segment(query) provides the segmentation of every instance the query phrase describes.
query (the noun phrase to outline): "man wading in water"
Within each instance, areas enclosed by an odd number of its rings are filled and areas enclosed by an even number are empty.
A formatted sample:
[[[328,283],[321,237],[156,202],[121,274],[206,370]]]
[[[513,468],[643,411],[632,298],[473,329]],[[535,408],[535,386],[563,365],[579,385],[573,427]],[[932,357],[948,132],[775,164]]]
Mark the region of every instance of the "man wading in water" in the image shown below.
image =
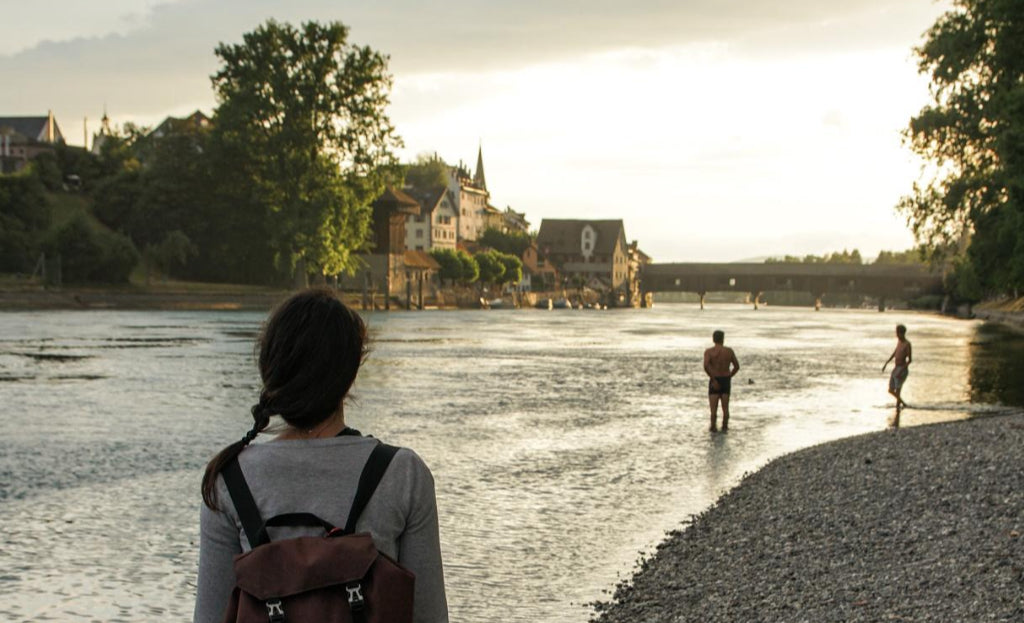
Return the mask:
[[[716,329],[713,333],[714,346],[707,349],[704,354],[704,369],[710,378],[709,383],[709,401],[711,413],[710,426],[710,432],[717,432],[717,414],[719,401],[721,401],[723,412],[721,432],[727,432],[729,417],[729,399],[731,387],[731,379],[741,368],[732,349],[724,346],[724,332]]]
[[[896,326],[897,345],[893,353],[883,365],[882,369],[883,373],[889,361],[894,361],[894,365],[889,382],[889,393],[896,398],[896,418],[894,422],[895,427],[899,425],[899,416],[902,409],[908,406],[901,398],[902,387],[908,376],[908,368],[912,360],[912,349],[911,344],[906,338],[906,327],[901,324]]]

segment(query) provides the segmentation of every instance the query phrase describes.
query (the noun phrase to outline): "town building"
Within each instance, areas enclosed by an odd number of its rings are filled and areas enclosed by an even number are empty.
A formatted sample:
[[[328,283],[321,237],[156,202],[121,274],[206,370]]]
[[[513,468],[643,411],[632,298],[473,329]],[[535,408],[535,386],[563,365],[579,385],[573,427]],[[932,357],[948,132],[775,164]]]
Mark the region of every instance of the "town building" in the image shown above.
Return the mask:
[[[421,212],[415,215],[411,214],[406,216],[405,246],[406,250],[428,251],[442,248],[455,249],[457,245],[457,231],[458,213],[446,188],[442,187],[432,191],[418,191],[412,188],[407,188],[403,191],[419,203]]]
[[[550,263],[557,269],[565,288],[587,288],[603,293],[609,306],[632,306],[630,281],[629,250],[622,220],[599,220],[543,219],[541,224],[537,240],[539,257]]]
[[[211,119],[199,110],[183,118],[177,118],[169,116],[150,132],[148,136],[154,138],[161,138],[170,134],[186,131],[196,131],[209,129],[212,123]]]
[[[459,241],[475,241],[479,239],[487,225],[487,220],[489,193],[487,189],[482,157],[482,147],[478,151],[476,171],[471,175],[467,168],[461,165],[449,168],[449,182],[448,189],[450,197],[458,214],[458,230],[457,235]]]
[[[507,207],[503,214],[503,231],[507,233],[517,232],[528,233],[530,224],[526,219],[525,213],[517,212],[511,209],[511,207]]]
[[[532,243],[523,251],[521,259],[523,264],[523,278],[519,285],[521,291],[543,291],[552,290],[561,285],[556,268],[544,258],[540,257],[539,251],[536,243]]]
[[[371,250],[365,257],[366,267],[362,275],[363,307],[376,308],[377,293],[383,295],[383,307],[389,310],[394,296],[404,299],[406,308],[414,307],[414,295],[419,294],[419,308],[423,306],[425,285],[433,285],[433,277],[441,268],[426,251],[407,250],[405,241],[407,219],[420,213],[420,203],[401,190],[389,187],[372,203],[373,215]]]
[[[649,307],[653,301],[645,298],[642,283],[642,273],[645,266],[652,263],[653,259],[641,250],[640,251],[638,241],[634,241],[629,245],[628,252],[630,303],[633,306]]]
[[[492,205],[486,204],[484,211],[483,228],[481,234],[488,229],[493,229],[504,233],[508,231],[505,226],[505,219],[504,214]]]
[[[107,111],[105,109],[101,120],[99,132],[93,134],[90,151],[95,155],[100,155],[105,145],[113,138],[114,134]]]
[[[12,173],[24,169],[32,159],[44,152],[52,152],[55,145],[66,142],[54,117],[50,110],[46,116],[13,117],[0,117],[0,173]]]

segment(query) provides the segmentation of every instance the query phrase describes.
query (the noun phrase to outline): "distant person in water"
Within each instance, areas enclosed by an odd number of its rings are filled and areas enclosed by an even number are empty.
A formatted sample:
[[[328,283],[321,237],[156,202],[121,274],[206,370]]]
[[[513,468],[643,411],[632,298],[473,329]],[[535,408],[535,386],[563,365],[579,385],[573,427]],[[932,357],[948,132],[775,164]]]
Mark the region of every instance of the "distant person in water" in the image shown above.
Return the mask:
[[[898,425],[898,418],[900,410],[907,407],[907,403],[902,400],[901,395],[902,388],[908,376],[908,368],[912,361],[912,349],[910,341],[906,339],[906,327],[901,324],[896,327],[897,344],[892,354],[882,367],[883,373],[889,361],[895,361],[889,380],[889,393],[895,397],[897,402],[896,406],[897,414],[896,425]]]
[[[715,433],[719,430],[717,424],[717,415],[719,402],[721,402],[723,413],[721,430],[725,433],[728,429],[729,415],[729,401],[732,377],[738,372],[740,366],[733,350],[724,346],[724,331],[718,330],[713,332],[713,346],[704,351],[704,369],[709,377],[709,402],[711,415],[710,422],[710,431]]]

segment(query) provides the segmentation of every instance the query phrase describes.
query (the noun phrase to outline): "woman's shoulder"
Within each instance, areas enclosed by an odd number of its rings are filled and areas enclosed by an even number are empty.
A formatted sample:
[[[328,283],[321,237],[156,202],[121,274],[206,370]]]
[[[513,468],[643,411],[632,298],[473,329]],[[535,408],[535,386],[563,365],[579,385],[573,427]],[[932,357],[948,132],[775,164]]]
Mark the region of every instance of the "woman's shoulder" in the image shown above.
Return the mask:
[[[426,463],[413,449],[370,436],[343,436],[337,437],[306,440],[274,440],[264,443],[254,444],[241,453],[240,458],[243,469],[248,468],[258,471],[264,469],[274,469],[281,465],[296,466],[306,464],[323,468],[330,466],[343,471],[348,471],[361,466],[365,463],[373,449],[379,443],[385,443],[397,448],[387,471],[402,471],[412,473],[431,473]]]
[[[411,448],[402,446],[396,446],[397,450],[389,467],[389,471],[403,472],[413,476],[432,478],[431,471],[422,457]]]

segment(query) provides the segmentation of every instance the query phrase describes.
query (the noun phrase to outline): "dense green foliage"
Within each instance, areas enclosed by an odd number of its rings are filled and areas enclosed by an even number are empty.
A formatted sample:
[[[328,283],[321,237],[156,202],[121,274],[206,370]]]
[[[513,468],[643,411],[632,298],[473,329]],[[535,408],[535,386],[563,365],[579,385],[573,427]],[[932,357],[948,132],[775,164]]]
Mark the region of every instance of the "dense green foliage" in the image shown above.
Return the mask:
[[[460,249],[455,253],[462,267],[461,271],[460,280],[463,284],[468,284],[473,283],[479,280],[481,275],[481,270],[479,265],[475,258],[465,251]]]
[[[452,283],[458,282],[462,276],[462,263],[459,258],[454,249],[432,249],[429,254],[440,264],[439,277],[442,281],[446,280]]]
[[[900,264],[900,265],[913,264],[921,264],[926,263],[928,256],[927,249],[922,247],[910,249],[902,251],[888,251],[884,250],[880,251],[873,264],[885,265]]]
[[[79,215],[55,231],[44,244],[47,255],[60,257],[62,281],[73,283],[87,282],[108,283],[127,283],[129,276],[139,259],[139,255],[131,240],[124,235],[98,229],[88,222],[84,215]]]
[[[504,263],[500,259],[498,252],[490,250],[480,252],[474,255],[473,259],[475,259],[479,267],[479,278],[482,283],[497,284],[502,283],[506,268]]]
[[[413,164],[408,165],[405,169],[405,184],[421,192],[428,192],[448,186],[448,165],[442,160],[438,158],[421,154]]]
[[[444,249],[432,249],[429,254],[440,264],[439,278],[453,284],[458,283],[464,285],[476,282],[480,275],[480,268],[476,260],[464,250]]]
[[[810,254],[803,256],[795,256],[787,255],[781,258],[769,258],[764,263],[820,263],[843,264],[862,264],[863,260],[859,251],[855,249],[851,252],[844,249],[842,252],[835,252],[821,256]]]
[[[520,259],[513,255],[490,249],[476,254],[472,257],[480,267],[479,278],[481,282],[499,285],[521,282],[523,265]]]
[[[1018,0],[953,0],[953,8],[938,19],[917,51],[920,70],[930,76],[933,101],[911,120],[905,138],[912,149],[930,164],[927,174],[899,204],[918,240],[953,258],[954,280],[963,296],[974,299],[985,293],[1012,292],[1024,287],[1024,4]]]
[[[249,191],[244,199],[253,217],[263,221],[279,267],[327,275],[353,271],[360,265],[353,253],[364,250],[371,220],[371,202],[383,189],[396,163],[391,150],[401,145],[385,113],[391,84],[386,57],[370,48],[349,44],[347,27],[339,22],[324,24],[309,21],[298,28],[271,20],[244,36],[243,44],[217,46],[216,53],[224,65],[212,78],[219,104],[214,125],[214,139],[233,164],[233,180]]]
[[[512,255],[516,257],[521,257],[526,249],[532,244],[533,240],[528,233],[515,231],[511,232],[503,232],[494,228],[487,228],[481,236],[480,243],[499,252]]]
[[[181,230],[173,230],[164,236],[163,240],[159,243],[150,244],[145,247],[142,254],[146,272],[146,277],[148,281],[154,268],[160,271],[165,277],[177,270],[186,266],[191,258],[198,254],[198,249]]]
[[[219,105],[208,127],[184,121],[169,124],[158,134],[129,125],[103,138],[98,154],[62,144],[36,158],[29,173],[0,177],[0,271],[27,272],[44,248],[63,256],[65,281],[123,281],[123,264],[141,248],[146,272],[207,281],[280,284],[312,274],[333,275],[360,267],[355,253],[366,248],[370,232],[371,202],[387,184],[400,178],[391,150],[400,144],[385,113],[391,81],[383,54],[347,43],[348,28],[339,23],[307,23],[298,28],[270,21],[245,36],[241,45],[221,45],[215,50],[223,65],[212,79]],[[49,231],[47,194],[82,193],[86,220],[75,220],[55,232]]]
[[[45,230],[50,224],[50,210],[45,194],[45,186],[32,168],[23,173],[15,175],[0,175],[0,271],[9,272],[30,272],[40,249],[40,232]]]
[[[523,277],[523,264],[519,257],[505,253],[499,253],[498,258],[504,267],[501,283],[507,283],[512,284],[519,283]]]

